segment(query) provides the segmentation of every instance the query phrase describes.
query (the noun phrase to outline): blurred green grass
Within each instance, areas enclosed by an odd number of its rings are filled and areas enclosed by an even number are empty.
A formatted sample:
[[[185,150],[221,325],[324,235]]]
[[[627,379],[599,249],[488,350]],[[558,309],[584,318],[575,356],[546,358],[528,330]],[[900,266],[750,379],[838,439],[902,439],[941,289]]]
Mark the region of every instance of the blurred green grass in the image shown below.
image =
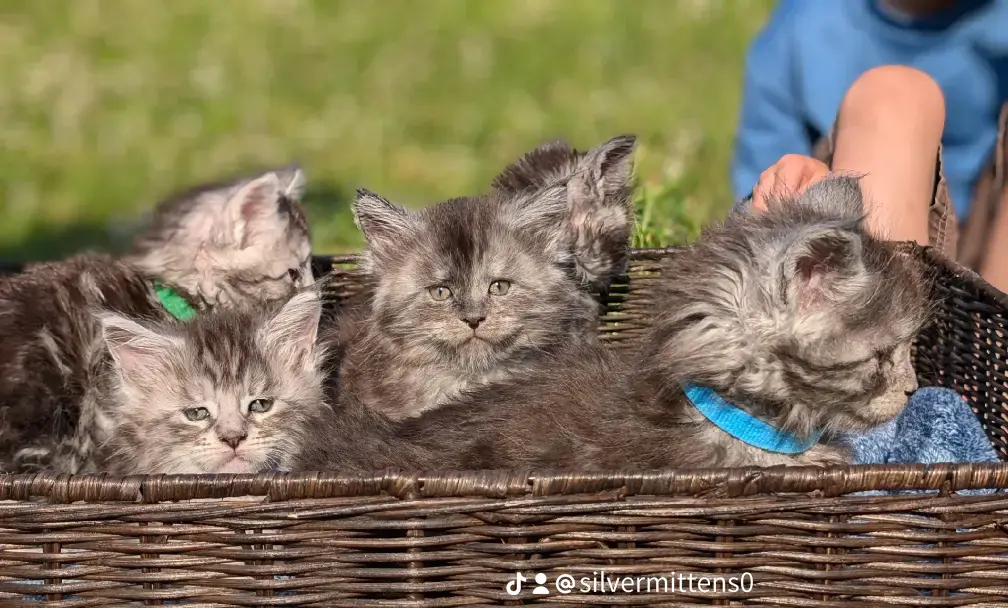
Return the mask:
[[[366,186],[404,204],[421,205],[455,195],[480,192],[503,165],[539,143],[559,136],[584,149],[622,132],[639,135],[638,175],[642,185],[640,245],[679,241],[731,204],[727,169],[738,105],[743,51],[771,8],[772,0],[385,0],[175,0],[159,3],[130,0],[7,0],[0,4],[0,163],[0,259],[53,258],[83,247],[116,248],[134,219],[157,200],[179,188],[253,168],[297,160],[305,166],[311,188],[310,211],[318,252],[348,251],[362,245],[347,206],[356,186]]]

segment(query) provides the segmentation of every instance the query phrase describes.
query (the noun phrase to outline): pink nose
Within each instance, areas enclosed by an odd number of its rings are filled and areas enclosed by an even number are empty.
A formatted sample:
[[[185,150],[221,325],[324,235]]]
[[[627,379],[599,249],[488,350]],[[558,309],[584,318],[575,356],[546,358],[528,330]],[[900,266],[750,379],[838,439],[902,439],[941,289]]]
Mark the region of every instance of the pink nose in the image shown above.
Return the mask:
[[[221,436],[219,437],[221,441],[228,445],[233,449],[237,449],[240,444],[247,436],[246,434],[232,434],[234,435]]]

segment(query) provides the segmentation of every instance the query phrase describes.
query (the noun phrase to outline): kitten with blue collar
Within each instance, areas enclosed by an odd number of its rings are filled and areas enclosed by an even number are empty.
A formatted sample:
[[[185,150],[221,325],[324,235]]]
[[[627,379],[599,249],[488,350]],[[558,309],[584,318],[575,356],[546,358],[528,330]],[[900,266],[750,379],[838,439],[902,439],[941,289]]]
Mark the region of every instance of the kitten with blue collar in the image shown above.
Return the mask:
[[[451,403],[394,427],[345,396],[313,429],[294,466],[299,470],[340,469],[370,470],[393,465],[411,469],[549,467],[583,469],[819,465],[848,463],[848,452],[836,439],[842,432],[868,429],[898,416],[917,385],[910,355],[911,342],[929,317],[927,280],[920,266],[862,228],[863,198],[856,178],[834,176],[808,189],[803,195],[775,201],[763,215],[733,215],[666,262],[654,298],[656,319],[635,353],[621,356],[595,343],[583,342],[545,358],[534,372],[508,381],[475,388]]]

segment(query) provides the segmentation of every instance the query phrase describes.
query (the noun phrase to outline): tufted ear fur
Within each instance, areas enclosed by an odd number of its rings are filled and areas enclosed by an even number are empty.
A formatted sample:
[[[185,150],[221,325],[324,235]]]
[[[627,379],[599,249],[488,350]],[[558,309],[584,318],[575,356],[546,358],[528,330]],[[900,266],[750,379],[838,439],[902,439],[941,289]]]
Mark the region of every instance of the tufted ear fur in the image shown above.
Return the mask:
[[[313,356],[322,309],[320,295],[316,289],[312,288],[295,295],[279,310],[275,316],[265,323],[260,332],[260,338],[266,346],[265,351],[273,353],[292,369],[305,369],[311,372],[317,365],[317,358]]]
[[[830,301],[837,301],[842,292],[857,288],[856,279],[864,273],[861,241],[858,234],[838,229],[825,228],[804,234],[788,248],[783,269],[784,279],[791,287],[788,293],[800,311],[817,310]]]
[[[181,346],[177,338],[161,334],[140,324],[133,320],[115,313],[103,313],[99,317],[102,336],[124,383],[145,390],[155,390],[171,357],[178,355]]]
[[[510,198],[505,204],[505,210],[512,230],[534,234],[542,242],[545,249],[549,254],[562,256],[567,247],[567,220],[568,216],[567,197],[568,186],[565,180],[542,189],[525,191]]]
[[[863,192],[860,186],[860,177],[848,175],[838,175],[815,183],[805,190],[798,198],[794,204],[817,213],[840,219],[854,220],[860,222],[865,214],[864,207]]]
[[[281,191],[279,178],[275,172],[269,172],[241,185],[226,202],[222,219],[224,223],[222,233],[228,235],[229,241],[237,245],[239,249],[244,249],[263,234],[275,234],[276,228],[286,224],[279,219]]]
[[[619,194],[631,184],[633,176],[633,155],[636,145],[636,137],[632,135],[622,135],[611,139],[588,151],[581,162],[579,168],[583,173],[582,179],[595,197],[602,200]]]
[[[395,204],[368,189],[358,188],[353,208],[355,222],[364,234],[369,254],[378,258],[386,257],[402,244],[402,240],[416,228],[417,222],[416,216],[404,207]]]
[[[299,202],[303,199],[306,187],[306,180],[303,169],[296,165],[291,165],[276,172],[278,179],[280,192],[285,198]]]

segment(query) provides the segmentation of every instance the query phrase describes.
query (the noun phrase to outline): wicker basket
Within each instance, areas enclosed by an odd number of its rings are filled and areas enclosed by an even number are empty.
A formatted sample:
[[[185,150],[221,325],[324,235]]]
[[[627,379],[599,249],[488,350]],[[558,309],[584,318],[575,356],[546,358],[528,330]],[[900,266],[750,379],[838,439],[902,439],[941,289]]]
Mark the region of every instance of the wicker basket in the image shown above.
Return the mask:
[[[975,489],[1008,489],[1008,465],[974,464],[674,471],[594,474],[520,471],[406,473],[392,470],[368,476],[263,474],[255,475],[102,477],[0,476],[0,606],[129,606],[152,605],[253,606],[443,606],[550,604],[571,605],[1008,606],[1008,495],[956,491]],[[994,446],[1008,460],[1008,384],[1005,377],[1007,297],[929,249],[906,245],[903,254],[922,258],[937,274],[938,319],[919,338],[915,355],[921,385],[948,385],[970,399]],[[607,295],[600,330],[614,348],[628,343],[644,329],[649,283],[658,277],[658,261],[672,250],[635,251],[629,278]],[[329,293],[338,300],[361,292],[362,284],[343,258],[319,258],[319,270],[334,269]],[[926,493],[876,495],[865,490],[918,490]],[[518,571],[526,578],[517,596],[516,589]]]

